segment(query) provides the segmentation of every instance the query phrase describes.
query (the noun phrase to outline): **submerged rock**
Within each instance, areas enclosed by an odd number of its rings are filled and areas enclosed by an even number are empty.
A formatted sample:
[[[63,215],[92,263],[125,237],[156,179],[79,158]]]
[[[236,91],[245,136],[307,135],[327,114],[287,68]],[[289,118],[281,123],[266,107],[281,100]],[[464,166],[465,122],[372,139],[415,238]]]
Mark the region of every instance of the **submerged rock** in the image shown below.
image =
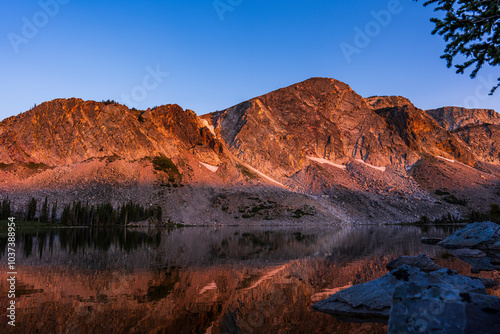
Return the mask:
[[[441,284],[450,288],[457,289],[466,292],[470,292],[486,294],[486,290],[482,282],[479,280],[460,275],[452,270],[446,269],[442,269],[426,273],[417,268],[413,268],[407,265],[406,264],[375,280],[363,284],[359,284],[347,289],[341,291],[313,305],[313,309],[321,312],[330,314],[342,320],[352,322],[379,322],[386,323],[389,316],[390,310],[392,303],[392,296],[397,285],[403,282],[420,282],[424,284]]]
[[[393,270],[403,265],[407,265],[411,267],[417,268],[425,272],[430,272],[438,270],[444,268],[438,265],[433,262],[431,258],[424,254],[421,254],[417,256],[402,256],[390,262],[386,266],[388,270]]]
[[[405,333],[437,333],[448,334],[473,333],[496,334],[500,333],[500,299],[494,296],[461,291],[460,289],[454,289],[443,285],[408,283],[402,283],[397,286],[393,295],[393,304],[390,314],[388,334]]]
[[[485,249],[496,248],[500,240],[500,225],[492,222],[475,222],[477,223],[470,224],[454,233],[444,240],[437,244],[443,247],[450,249],[455,249],[474,248]]]
[[[422,236],[421,241],[424,244],[428,244],[433,245],[437,244],[443,240],[443,238],[433,237],[423,237]]]

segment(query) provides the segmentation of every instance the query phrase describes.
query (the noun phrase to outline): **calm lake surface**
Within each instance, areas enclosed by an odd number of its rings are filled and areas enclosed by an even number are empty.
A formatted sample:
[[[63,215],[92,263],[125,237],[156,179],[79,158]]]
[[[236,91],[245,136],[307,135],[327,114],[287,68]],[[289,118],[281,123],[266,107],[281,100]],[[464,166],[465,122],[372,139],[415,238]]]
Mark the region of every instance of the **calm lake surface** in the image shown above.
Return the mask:
[[[467,265],[447,255],[445,250],[437,246],[423,245],[420,241],[421,236],[447,236],[457,227],[423,228],[409,226],[345,225],[333,227],[222,227],[218,228],[192,227],[172,230],[162,229],[90,229],[86,228],[58,229],[27,233],[17,232],[17,305],[16,333],[385,333],[387,328],[381,324],[361,324],[345,323],[310,309],[313,303],[341,289],[377,278],[386,273],[385,265],[397,256],[425,253],[435,258],[437,263],[467,273]],[[6,313],[8,288],[6,279],[7,263],[6,245],[8,236],[0,234],[1,281],[0,286],[0,324],[3,333],[7,325]]]

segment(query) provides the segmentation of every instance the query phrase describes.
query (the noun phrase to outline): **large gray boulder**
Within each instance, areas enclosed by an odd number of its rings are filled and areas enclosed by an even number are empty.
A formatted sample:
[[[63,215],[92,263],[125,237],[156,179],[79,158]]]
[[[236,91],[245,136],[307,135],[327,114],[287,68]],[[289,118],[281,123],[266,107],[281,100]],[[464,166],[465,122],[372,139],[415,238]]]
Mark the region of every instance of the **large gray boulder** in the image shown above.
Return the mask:
[[[421,254],[417,256],[401,256],[394,260],[390,262],[386,266],[388,270],[393,270],[403,265],[407,265],[411,267],[417,268],[425,272],[430,272],[438,270],[445,268],[438,265],[433,262],[431,258],[424,254]]]
[[[393,334],[406,333],[410,334],[416,333],[464,334],[469,333],[496,334],[500,333],[500,299],[494,296],[466,292],[441,285],[410,283],[402,283],[397,286],[393,295],[393,304],[390,314],[388,333]]]
[[[500,252],[499,246],[500,242],[500,225],[492,222],[483,222],[470,224],[456,232],[444,240],[437,244],[441,246],[450,249],[450,252],[462,260],[473,266],[472,272],[478,272],[482,270],[491,271],[500,269],[497,259]]]
[[[447,238],[437,244],[445,248],[453,249],[476,248],[486,250],[492,249],[492,250],[497,248],[500,241],[500,225],[492,222],[475,222],[477,223],[470,224],[451,235]]]
[[[378,279],[343,290],[313,305],[313,309],[325,313],[332,315],[342,320],[352,322],[379,322],[386,323],[389,316],[390,309],[392,304],[392,296],[397,285],[403,282],[420,282],[424,284],[441,284],[450,288],[457,289],[466,292],[472,292],[486,294],[486,290],[482,282],[479,280],[460,275],[453,270],[445,269],[441,269],[430,273],[426,273],[417,268],[413,268],[407,265],[403,265]]]

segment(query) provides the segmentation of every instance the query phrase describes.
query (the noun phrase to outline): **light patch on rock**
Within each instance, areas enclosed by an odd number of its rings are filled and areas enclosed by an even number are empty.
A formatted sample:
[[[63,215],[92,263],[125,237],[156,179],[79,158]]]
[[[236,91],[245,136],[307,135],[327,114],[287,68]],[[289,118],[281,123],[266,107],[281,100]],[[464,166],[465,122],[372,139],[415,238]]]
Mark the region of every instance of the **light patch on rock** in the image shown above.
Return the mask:
[[[461,162],[446,158],[440,156],[436,156],[437,158],[447,161],[451,163],[456,163],[468,168],[475,169],[475,168],[465,164]],[[481,171],[479,172],[486,174],[485,172]],[[484,178],[483,176],[480,177]]]
[[[217,288],[216,282],[211,282],[201,289],[199,293],[200,295],[208,291],[212,290],[216,290]]]
[[[450,159],[439,156],[435,156],[438,158],[452,163],[455,163],[455,160]]]
[[[246,167],[252,171],[256,173],[263,178],[277,185],[288,190],[288,188],[284,185],[261,172],[254,168],[246,164],[242,164]]]
[[[306,156],[307,159],[317,162],[321,164],[327,164],[333,166],[337,168],[344,169],[346,169],[346,166],[344,165],[337,164],[325,159],[314,157]]]
[[[371,168],[384,172],[386,171],[386,167],[380,167],[369,164],[360,159],[354,159],[354,160],[363,164]]]
[[[214,136],[216,135],[214,128],[208,121],[204,119],[200,119],[201,122],[203,126],[207,127]]]
[[[200,162],[200,164],[212,172],[216,173],[218,171],[218,167],[203,163],[204,162]]]

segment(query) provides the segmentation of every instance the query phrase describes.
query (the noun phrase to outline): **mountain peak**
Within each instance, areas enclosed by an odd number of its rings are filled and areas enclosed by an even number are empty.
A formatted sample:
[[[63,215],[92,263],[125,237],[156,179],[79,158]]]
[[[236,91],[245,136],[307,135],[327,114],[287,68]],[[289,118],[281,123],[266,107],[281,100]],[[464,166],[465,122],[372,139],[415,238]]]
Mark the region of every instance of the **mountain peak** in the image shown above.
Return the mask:
[[[401,107],[407,105],[413,106],[412,102],[408,99],[404,97],[400,96],[374,96],[365,98],[366,103],[375,110],[387,108]]]
[[[335,79],[324,77],[313,77],[308,79],[286,87],[277,90],[268,94],[272,94],[284,90],[305,90],[314,91],[317,93],[327,93],[336,90],[342,90],[346,89],[352,91],[351,87],[345,83]]]

